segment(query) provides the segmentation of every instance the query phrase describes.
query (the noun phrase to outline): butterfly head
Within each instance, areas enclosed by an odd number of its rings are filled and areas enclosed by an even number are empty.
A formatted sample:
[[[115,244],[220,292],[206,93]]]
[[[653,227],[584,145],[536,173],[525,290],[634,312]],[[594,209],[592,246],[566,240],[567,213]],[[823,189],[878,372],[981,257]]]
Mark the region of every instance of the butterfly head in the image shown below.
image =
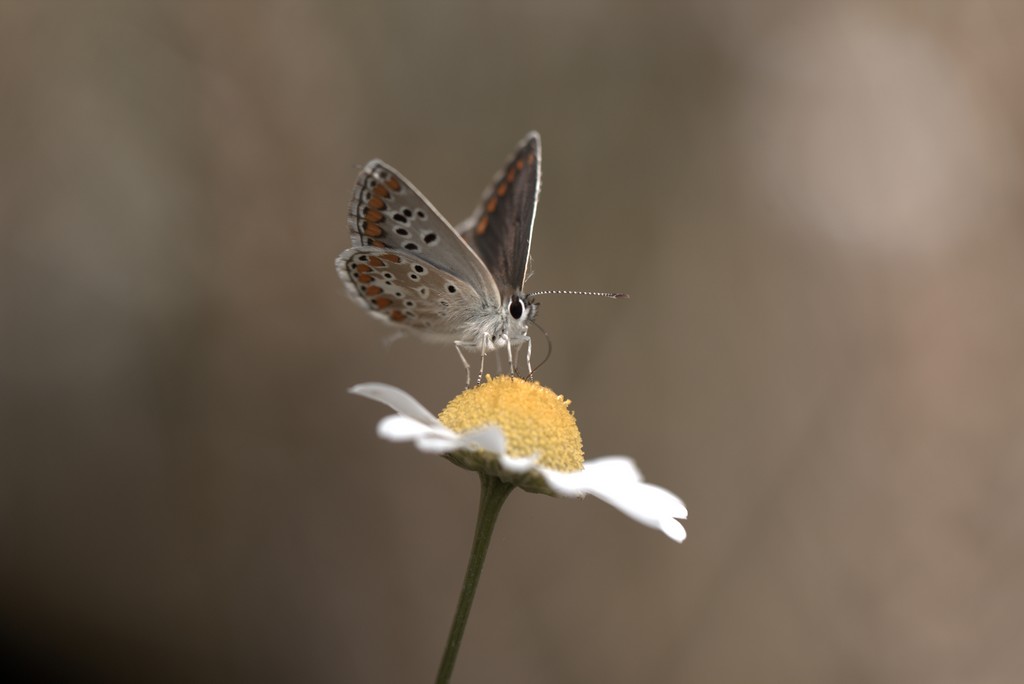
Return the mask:
[[[534,300],[534,296],[521,293],[515,293],[509,300],[507,307],[508,314],[511,322],[520,324],[525,329],[526,325],[535,319],[540,304]]]
[[[528,325],[533,322],[537,314],[539,304],[535,302],[532,295],[528,295],[521,292],[515,292],[505,301],[501,315],[502,323],[490,339],[499,346],[504,346],[504,342],[517,343],[528,339]]]

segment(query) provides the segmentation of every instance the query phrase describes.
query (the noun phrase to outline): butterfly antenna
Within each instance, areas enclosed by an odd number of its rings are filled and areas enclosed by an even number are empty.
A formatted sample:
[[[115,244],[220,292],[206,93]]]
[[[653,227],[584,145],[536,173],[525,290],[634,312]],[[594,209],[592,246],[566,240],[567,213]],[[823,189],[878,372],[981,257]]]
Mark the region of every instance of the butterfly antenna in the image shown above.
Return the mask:
[[[553,344],[550,337],[544,328],[540,324],[535,321],[531,321],[531,324],[539,329],[544,336],[547,343],[547,352],[543,360],[533,368],[527,379],[532,379],[534,374],[550,359],[553,351]]]
[[[556,294],[581,295],[594,296],[617,299],[628,299],[629,295],[625,293],[617,293],[590,291],[562,290],[550,290],[531,293],[531,297],[543,295]]]
[[[625,293],[616,293],[592,291],[562,290],[550,290],[532,293],[528,296],[531,298],[542,295],[557,294],[563,294],[595,296],[616,299],[628,299],[629,295]],[[549,360],[553,352],[553,344],[550,337],[545,329],[535,320],[531,320],[530,323],[538,328],[543,334],[547,343],[548,349],[544,358],[532,371],[529,377],[532,378],[533,374]]]

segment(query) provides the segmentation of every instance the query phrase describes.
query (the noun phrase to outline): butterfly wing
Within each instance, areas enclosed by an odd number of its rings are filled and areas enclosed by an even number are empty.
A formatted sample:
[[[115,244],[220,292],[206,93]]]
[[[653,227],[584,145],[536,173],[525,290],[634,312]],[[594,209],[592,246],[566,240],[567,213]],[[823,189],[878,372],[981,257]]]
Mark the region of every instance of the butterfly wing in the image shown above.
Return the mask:
[[[357,178],[350,206],[349,225],[353,246],[391,250],[396,254],[414,257],[467,283],[482,296],[500,302],[498,290],[484,262],[420,192],[396,170],[378,159],[366,164]]]
[[[476,341],[481,333],[481,324],[493,316],[500,302],[490,301],[477,290],[474,285],[442,268],[406,251],[384,248],[359,246],[348,249],[337,258],[336,267],[351,297],[362,305],[376,318],[427,338],[442,341]]]
[[[459,226],[459,231],[476,250],[486,265],[504,299],[522,290],[526,278],[533,227],[540,188],[541,156],[540,136],[536,131],[525,136],[485,192],[481,203],[474,213]]]

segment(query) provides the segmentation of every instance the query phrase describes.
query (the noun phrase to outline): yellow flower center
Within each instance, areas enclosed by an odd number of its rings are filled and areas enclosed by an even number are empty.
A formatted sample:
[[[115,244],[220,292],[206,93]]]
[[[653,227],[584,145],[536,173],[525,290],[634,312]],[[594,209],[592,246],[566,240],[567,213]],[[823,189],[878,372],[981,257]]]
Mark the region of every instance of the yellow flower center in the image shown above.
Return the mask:
[[[487,426],[498,425],[504,433],[508,455],[518,457],[539,456],[538,464],[549,469],[564,471],[577,471],[583,468],[583,456],[581,435],[572,412],[568,410],[569,401],[538,383],[508,376],[499,376],[467,390],[455,397],[439,415],[440,421],[451,430],[461,433]]]

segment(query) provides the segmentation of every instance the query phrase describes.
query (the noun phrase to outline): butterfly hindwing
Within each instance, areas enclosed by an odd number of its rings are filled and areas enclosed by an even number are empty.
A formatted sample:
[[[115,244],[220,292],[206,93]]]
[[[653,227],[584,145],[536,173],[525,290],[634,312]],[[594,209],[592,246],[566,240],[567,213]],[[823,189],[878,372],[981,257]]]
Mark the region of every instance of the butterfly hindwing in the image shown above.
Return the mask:
[[[492,275],[503,298],[522,290],[526,278],[533,228],[540,188],[541,147],[539,134],[531,131],[519,144],[516,150],[499,172],[484,194],[481,204],[471,216],[459,226],[459,231],[476,250]]]
[[[387,248],[367,247],[352,247],[337,258],[336,267],[352,298],[361,303],[374,317],[428,337],[440,339],[461,339],[472,320],[494,310],[495,302],[489,302],[468,282],[413,254]]]

